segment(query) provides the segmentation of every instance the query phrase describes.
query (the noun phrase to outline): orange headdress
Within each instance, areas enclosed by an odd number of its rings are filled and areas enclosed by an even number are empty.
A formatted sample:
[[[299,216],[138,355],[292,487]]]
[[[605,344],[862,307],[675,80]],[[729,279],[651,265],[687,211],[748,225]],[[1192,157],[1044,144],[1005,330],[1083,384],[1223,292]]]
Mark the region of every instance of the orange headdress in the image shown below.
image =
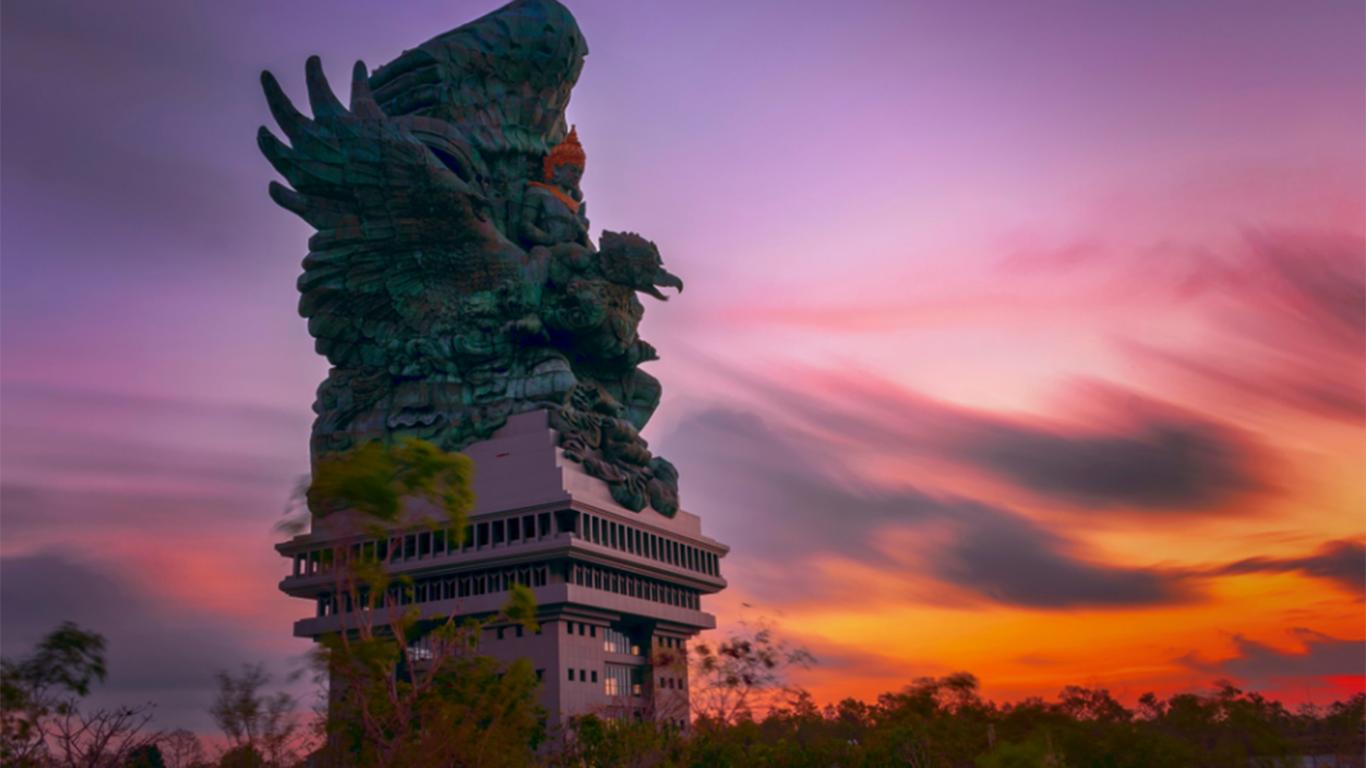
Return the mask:
[[[575,126],[570,131],[564,140],[555,146],[543,160],[543,173],[546,181],[550,181],[557,166],[564,164],[570,164],[584,169],[586,163],[586,154],[578,139]]]

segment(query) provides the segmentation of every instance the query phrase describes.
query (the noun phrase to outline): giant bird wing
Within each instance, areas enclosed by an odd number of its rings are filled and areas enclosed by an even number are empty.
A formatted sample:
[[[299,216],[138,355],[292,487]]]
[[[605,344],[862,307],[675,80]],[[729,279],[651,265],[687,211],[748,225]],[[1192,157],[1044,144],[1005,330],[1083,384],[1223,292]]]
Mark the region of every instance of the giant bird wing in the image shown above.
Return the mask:
[[[261,75],[270,110],[290,144],[285,144],[263,126],[257,135],[261,151],[291,186],[271,182],[269,193],[278,204],[300,216],[318,231],[311,239],[300,282],[300,314],[307,318],[318,350],[336,366],[384,364],[387,346],[428,335],[453,322],[460,309],[452,299],[496,286],[508,278],[519,251],[490,221],[479,153],[439,122],[418,116],[390,118],[380,109],[370,90],[366,68],[359,61],[354,68],[350,109],[341,103],[328,85],[318,57],[311,57],[305,68],[312,119],[298,112],[269,71]]]

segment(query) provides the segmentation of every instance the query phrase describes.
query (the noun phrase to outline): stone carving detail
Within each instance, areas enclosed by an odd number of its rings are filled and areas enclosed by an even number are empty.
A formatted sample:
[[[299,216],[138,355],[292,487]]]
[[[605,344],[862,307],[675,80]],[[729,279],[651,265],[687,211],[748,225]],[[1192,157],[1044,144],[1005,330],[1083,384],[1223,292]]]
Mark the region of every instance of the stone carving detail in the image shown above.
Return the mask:
[[[453,451],[488,437],[516,412],[547,409],[566,456],[609,485],[615,501],[637,512],[649,504],[667,516],[677,512],[677,472],[667,460],[653,455],[639,434],[660,401],[660,384],[638,366],[657,355],[637,334],[643,311],[638,292],[664,300],[663,288],[682,289],[682,281],[665,270],[655,244],[633,233],[603,232],[599,247],[592,242],[580,182],[587,158],[564,113],[588,48],[570,12],[553,0],[517,0],[486,16],[433,39],[370,74],[361,62],[354,67],[349,107],[335,97],[316,56],[307,60],[306,77],[311,118],[297,110],[268,71],[261,76],[266,98],[287,144],[263,126],[257,137],[262,153],[290,185],[270,184],[271,198],[315,227],[300,282],[300,312],[332,368],[317,392],[311,448],[314,458],[370,441],[415,435]]]

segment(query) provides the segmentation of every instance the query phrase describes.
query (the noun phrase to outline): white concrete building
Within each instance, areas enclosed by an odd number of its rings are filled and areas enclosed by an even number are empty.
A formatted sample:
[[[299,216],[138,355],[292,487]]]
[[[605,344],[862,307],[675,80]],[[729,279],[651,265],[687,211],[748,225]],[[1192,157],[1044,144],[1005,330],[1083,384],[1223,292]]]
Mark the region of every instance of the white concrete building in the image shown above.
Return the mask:
[[[503,605],[512,583],[528,584],[537,599],[540,632],[530,632],[519,626],[489,627],[480,651],[502,659],[528,658],[542,680],[541,699],[553,727],[569,717],[592,712],[607,717],[653,718],[686,725],[689,713],[686,664],[655,665],[659,657],[683,658],[689,638],[715,625],[715,617],[702,611],[701,597],[725,588],[719,563],[729,548],[702,535],[699,518],[682,510],[670,519],[649,508],[633,513],[612,501],[607,486],[561,455],[543,410],[515,416],[490,439],[470,446],[464,451],[474,462],[476,503],[459,551],[448,551],[441,530],[377,538],[357,534],[342,519],[315,521],[314,530],[276,546],[292,563],[292,571],[279,585],[286,594],[312,601],[313,615],[295,622],[295,636],[315,638],[343,627],[351,614],[349,597],[336,595],[337,576],[329,569],[339,551],[378,556],[392,572],[413,578],[414,602],[425,616],[493,614]]]

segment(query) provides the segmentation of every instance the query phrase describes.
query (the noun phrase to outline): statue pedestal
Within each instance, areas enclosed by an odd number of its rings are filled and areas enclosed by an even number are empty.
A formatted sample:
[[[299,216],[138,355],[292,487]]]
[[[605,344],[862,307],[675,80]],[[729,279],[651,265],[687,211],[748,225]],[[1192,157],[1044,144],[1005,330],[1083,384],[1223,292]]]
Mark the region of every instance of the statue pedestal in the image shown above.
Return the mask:
[[[665,657],[683,658],[688,638],[715,625],[714,617],[701,610],[700,597],[725,588],[718,564],[729,548],[702,535],[699,518],[682,510],[668,518],[649,508],[634,513],[613,502],[607,486],[564,457],[543,410],[514,416],[492,438],[469,446],[464,452],[474,461],[476,503],[461,547],[449,550],[442,536],[422,529],[378,540],[362,534],[341,515],[320,521],[313,531],[276,546],[294,565],[279,587],[287,594],[314,601],[314,616],[295,622],[295,636],[314,638],[344,628],[353,617],[345,598],[337,599],[337,574],[328,568],[335,551],[367,546],[383,552],[391,572],[413,578],[417,605],[423,617],[492,614],[504,604],[511,583],[526,583],[535,595],[541,629],[534,634],[516,626],[488,627],[480,651],[501,659],[528,658],[542,680],[541,703],[549,712],[552,727],[577,714],[649,718],[687,723],[688,715],[686,664],[656,664]]]

